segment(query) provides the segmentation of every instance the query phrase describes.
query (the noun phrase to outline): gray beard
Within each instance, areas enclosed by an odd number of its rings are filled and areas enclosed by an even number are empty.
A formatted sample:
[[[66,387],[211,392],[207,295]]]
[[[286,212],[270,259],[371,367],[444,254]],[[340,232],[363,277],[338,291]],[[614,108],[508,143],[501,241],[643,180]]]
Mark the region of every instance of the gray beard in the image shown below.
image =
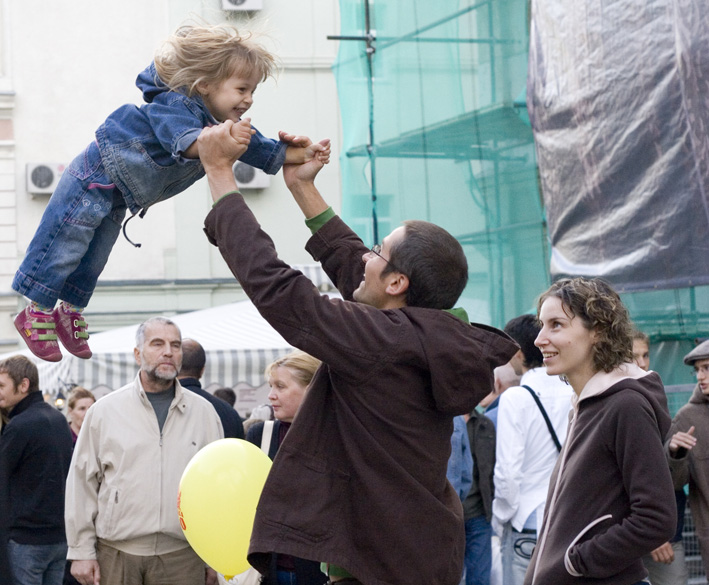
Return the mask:
[[[174,369],[174,373],[166,374],[162,374],[157,371],[157,367],[150,370],[143,370],[145,374],[150,381],[157,382],[170,382],[174,381],[177,377],[178,372]]]

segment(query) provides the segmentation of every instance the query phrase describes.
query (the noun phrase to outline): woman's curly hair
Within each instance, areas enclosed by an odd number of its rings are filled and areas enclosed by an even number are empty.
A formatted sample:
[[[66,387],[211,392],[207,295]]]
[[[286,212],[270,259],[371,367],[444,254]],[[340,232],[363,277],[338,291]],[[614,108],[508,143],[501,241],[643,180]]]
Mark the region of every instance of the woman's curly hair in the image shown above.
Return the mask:
[[[556,282],[538,298],[537,309],[538,313],[543,303],[547,298],[554,297],[560,299],[564,310],[570,317],[579,317],[586,328],[596,332],[597,340],[593,347],[593,363],[596,371],[609,372],[625,362],[633,362],[632,343],[633,328],[628,311],[616,291],[604,280],[597,278],[589,279],[579,277],[562,279]]]
[[[205,26],[183,25],[165,43],[154,59],[156,70],[160,78],[171,90],[183,93],[191,97],[195,94],[200,83],[219,83],[232,76],[249,77],[255,74],[259,76],[261,82],[274,75],[276,64],[274,56],[253,40],[251,34],[241,34],[234,26],[225,23],[217,25]]]

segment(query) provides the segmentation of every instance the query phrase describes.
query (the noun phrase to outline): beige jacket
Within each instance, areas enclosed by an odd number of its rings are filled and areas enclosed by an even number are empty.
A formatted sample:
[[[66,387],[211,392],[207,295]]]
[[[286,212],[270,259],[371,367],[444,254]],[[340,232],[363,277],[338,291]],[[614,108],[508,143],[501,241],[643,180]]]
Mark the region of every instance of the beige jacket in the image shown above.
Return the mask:
[[[223,437],[222,425],[213,406],[200,396],[185,390],[176,381],[176,392],[161,434],[154,410],[147,397],[138,376],[134,382],[100,399],[88,411],[76,444],[67,481],[65,515],[68,546],[68,559],[95,560],[97,539],[128,554],[150,556],[177,551],[189,546],[180,527],[176,504],[180,479],[188,462],[205,445]]]

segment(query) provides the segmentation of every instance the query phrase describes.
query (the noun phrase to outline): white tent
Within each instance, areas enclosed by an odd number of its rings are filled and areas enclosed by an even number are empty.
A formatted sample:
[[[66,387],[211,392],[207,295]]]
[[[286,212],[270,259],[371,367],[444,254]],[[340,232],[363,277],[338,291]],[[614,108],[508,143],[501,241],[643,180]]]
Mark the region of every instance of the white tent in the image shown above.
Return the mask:
[[[211,392],[220,387],[230,387],[235,391],[237,398],[235,408],[243,417],[257,405],[267,403],[268,386],[264,378],[264,371],[267,365],[293,349],[261,316],[249,300],[239,302],[169,317],[179,326],[183,338],[193,338],[204,347],[207,358],[205,372],[201,380],[202,388]],[[36,357],[27,350],[5,354],[2,358],[21,353],[38,365],[41,391],[55,397],[60,390],[64,395],[75,385],[80,385],[92,391],[98,398],[125,385],[134,379],[138,370],[134,357],[135,335],[139,324],[90,335],[90,346],[94,355],[88,360],[79,359],[62,349],[64,357],[60,362],[46,362]],[[333,291],[334,287],[319,264],[292,266],[302,272],[321,290]],[[328,292],[328,296],[340,297],[338,292]]]
[[[202,344],[207,354],[205,373],[201,380],[203,388],[212,391],[219,387],[231,387],[237,394],[236,410],[243,416],[255,406],[267,402],[268,389],[263,374],[265,367],[275,359],[289,352],[292,348],[260,315],[252,303],[247,300],[170,317],[180,328],[183,338],[193,338]],[[137,324],[91,335],[89,342],[94,356],[88,360],[80,359],[64,351],[63,360],[53,363],[38,359],[27,350],[20,352],[34,361],[38,366],[41,390],[54,396],[59,390],[65,394],[72,386],[77,384],[91,390],[99,397],[132,381],[138,372],[133,353]]]

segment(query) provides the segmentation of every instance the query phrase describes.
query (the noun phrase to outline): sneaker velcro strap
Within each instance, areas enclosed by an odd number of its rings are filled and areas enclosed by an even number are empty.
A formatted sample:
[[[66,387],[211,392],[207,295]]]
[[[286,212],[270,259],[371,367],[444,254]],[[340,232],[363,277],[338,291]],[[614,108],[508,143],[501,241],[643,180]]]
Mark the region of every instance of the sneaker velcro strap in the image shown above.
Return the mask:
[[[58,338],[56,334],[54,333],[46,333],[44,334],[38,334],[36,335],[36,339],[40,341],[56,341]],[[35,336],[32,337],[35,338]]]
[[[74,338],[76,339],[80,338],[87,339],[89,338],[89,334],[87,332],[83,331],[74,331],[73,334]]]
[[[76,327],[86,327],[86,321],[77,319],[74,319],[73,322],[73,326]]]
[[[36,321],[29,324],[31,328],[36,329],[54,329],[56,328],[56,324],[52,321],[48,322],[36,322]]]

